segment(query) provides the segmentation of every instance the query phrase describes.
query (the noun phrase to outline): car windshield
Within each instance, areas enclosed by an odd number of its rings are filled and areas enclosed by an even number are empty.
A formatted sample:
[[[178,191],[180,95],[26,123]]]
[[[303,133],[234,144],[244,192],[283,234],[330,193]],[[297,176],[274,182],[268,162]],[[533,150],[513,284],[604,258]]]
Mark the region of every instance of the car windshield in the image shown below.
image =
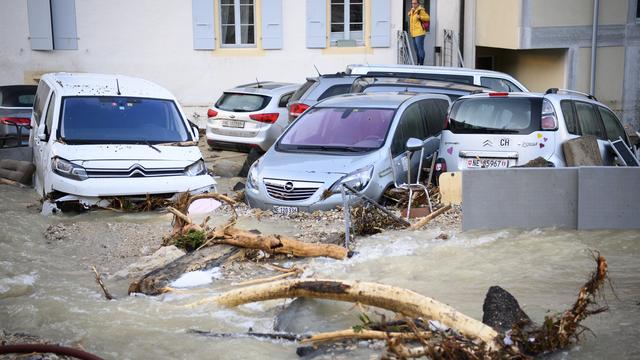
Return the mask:
[[[307,112],[293,123],[278,143],[278,150],[299,150],[347,152],[360,152],[373,150],[381,147],[384,143],[395,112],[395,109],[351,108],[314,108]]]
[[[528,134],[534,131],[540,130],[541,107],[542,99],[538,98],[496,97],[483,97],[479,98],[469,98],[457,101],[452,107],[449,120],[449,130],[455,133],[486,133],[509,134]]]
[[[151,143],[178,142],[190,140],[190,136],[174,101],[158,99],[115,97],[99,97],[65,97],[61,112],[60,136],[65,142],[88,143]]]
[[[271,99],[269,96],[265,96],[252,94],[232,93],[224,93],[216,103],[215,107],[221,110],[236,112],[251,112],[261,110],[267,106]]]

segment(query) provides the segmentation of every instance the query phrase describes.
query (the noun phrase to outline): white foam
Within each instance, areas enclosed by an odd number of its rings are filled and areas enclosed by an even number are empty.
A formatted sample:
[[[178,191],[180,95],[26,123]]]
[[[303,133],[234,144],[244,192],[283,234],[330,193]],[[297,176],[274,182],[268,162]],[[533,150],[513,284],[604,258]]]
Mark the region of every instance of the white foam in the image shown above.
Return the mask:
[[[212,283],[214,279],[220,279],[222,275],[219,267],[215,267],[211,269],[204,271],[195,271],[186,273],[181,276],[170,284],[171,287],[180,288],[190,288],[205,285]]]

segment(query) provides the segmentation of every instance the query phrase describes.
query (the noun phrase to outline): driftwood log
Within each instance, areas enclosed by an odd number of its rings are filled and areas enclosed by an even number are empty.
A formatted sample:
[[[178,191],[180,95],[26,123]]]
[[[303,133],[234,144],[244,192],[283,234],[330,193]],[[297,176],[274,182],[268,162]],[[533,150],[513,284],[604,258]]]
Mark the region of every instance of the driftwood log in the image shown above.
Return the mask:
[[[239,253],[239,249],[230,246],[222,245],[217,245],[194,252],[186,254],[164,266],[156,269],[144,275],[139,279],[131,283],[128,290],[128,294],[135,293],[142,293],[148,295],[158,295],[164,293],[171,282],[177,279],[183,274],[187,272],[199,270],[204,270],[219,266],[223,264]]]
[[[492,328],[462,313],[447,305],[409,290],[382,284],[352,281],[334,280],[286,280],[242,288],[224,293],[213,299],[219,304],[230,307],[252,302],[284,298],[305,297],[344,301],[379,307],[411,317],[420,317],[436,320],[447,326],[455,329],[468,338],[480,340],[488,345],[490,349],[500,348],[496,339],[498,332]],[[208,302],[201,300],[198,304]]]

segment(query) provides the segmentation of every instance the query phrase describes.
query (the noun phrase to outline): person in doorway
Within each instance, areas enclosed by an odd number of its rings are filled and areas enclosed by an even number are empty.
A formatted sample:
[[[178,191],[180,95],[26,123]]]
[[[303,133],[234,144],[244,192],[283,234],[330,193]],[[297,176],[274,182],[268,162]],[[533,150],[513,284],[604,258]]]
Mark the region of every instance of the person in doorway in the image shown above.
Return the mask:
[[[424,7],[420,4],[419,0],[412,0],[412,6],[408,14],[409,18],[409,24],[410,36],[412,37],[413,43],[417,53],[417,61],[418,65],[424,65],[425,56],[424,43],[426,32],[425,26],[423,24],[430,21],[430,17]]]

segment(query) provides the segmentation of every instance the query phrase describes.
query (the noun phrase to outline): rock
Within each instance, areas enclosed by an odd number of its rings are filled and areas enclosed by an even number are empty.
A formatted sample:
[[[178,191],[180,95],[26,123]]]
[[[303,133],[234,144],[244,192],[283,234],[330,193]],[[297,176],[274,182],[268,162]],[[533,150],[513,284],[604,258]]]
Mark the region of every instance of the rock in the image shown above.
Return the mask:
[[[520,322],[531,323],[532,321],[528,316],[520,307],[518,302],[509,292],[498,286],[493,286],[489,288],[483,306],[483,323],[490,326],[499,331],[505,332],[512,329],[515,324]]]
[[[260,158],[262,154],[259,149],[255,148],[252,148],[249,152],[249,153],[245,161],[242,166],[241,170],[238,174],[239,177],[247,177],[249,170],[251,166],[256,160]]]
[[[587,166],[602,166],[603,162],[598,145],[596,137],[592,135],[585,135],[578,138],[565,141],[562,145],[566,163],[568,167]]]
[[[245,188],[245,184],[241,182],[237,182],[232,189],[234,190],[232,191],[237,191],[244,190]]]

